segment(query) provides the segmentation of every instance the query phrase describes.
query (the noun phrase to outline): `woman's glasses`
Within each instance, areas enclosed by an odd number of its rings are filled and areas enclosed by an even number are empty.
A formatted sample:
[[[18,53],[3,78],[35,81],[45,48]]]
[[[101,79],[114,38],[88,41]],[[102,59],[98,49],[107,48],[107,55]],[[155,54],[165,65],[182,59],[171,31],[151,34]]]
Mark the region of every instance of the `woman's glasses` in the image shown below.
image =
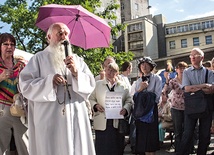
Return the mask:
[[[10,47],[15,47],[15,44],[11,43],[2,43],[2,45],[7,47],[12,46]]]

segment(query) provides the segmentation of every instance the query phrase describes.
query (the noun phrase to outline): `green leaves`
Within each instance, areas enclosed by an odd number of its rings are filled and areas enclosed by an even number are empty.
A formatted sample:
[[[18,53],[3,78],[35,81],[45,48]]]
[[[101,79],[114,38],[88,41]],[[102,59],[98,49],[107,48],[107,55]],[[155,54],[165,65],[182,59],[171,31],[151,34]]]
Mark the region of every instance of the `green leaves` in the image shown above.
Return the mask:
[[[44,49],[47,45],[45,37],[46,35],[45,33],[35,26],[35,23],[38,15],[38,11],[40,6],[48,4],[52,4],[81,5],[88,10],[103,18],[108,19],[108,21],[115,20],[118,18],[115,14],[115,10],[119,8],[119,4],[117,4],[115,0],[111,1],[107,7],[101,12],[96,11],[101,5],[100,0],[33,0],[29,2],[29,0],[6,0],[5,4],[0,6],[0,20],[5,23],[11,25],[11,32],[15,37],[17,41],[17,48],[24,50],[31,53],[36,53]],[[100,66],[104,60],[108,56],[114,56],[119,66],[125,61],[130,61],[133,57],[133,53],[129,52],[123,52],[113,53],[114,46],[111,44],[109,48],[104,48],[90,49],[86,51],[78,47],[74,47],[74,52],[83,58],[88,65],[92,72],[96,75],[100,72]],[[112,35],[117,36],[119,32],[123,31],[125,29],[125,25],[121,24],[118,24],[114,26],[109,22],[109,24],[112,28],[111,33]]]

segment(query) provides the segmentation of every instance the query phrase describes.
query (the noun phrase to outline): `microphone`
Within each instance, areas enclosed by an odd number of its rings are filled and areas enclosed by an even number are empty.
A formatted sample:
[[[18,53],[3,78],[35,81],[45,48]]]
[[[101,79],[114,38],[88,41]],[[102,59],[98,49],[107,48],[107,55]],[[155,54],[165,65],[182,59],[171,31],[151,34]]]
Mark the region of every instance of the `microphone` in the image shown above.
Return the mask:
[[[65,55],[67,58],[68,54],[68,46],[69,42],[66,40],[62,43],[65,47]]]

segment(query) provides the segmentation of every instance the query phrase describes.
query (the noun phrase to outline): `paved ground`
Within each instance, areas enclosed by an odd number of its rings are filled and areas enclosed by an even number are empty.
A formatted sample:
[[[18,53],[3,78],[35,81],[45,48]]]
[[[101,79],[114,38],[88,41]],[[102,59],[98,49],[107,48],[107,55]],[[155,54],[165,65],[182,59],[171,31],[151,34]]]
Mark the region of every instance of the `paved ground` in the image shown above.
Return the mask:
[[[173,146],[171,146],[171,141],[169,140],[165,140],[163,145],[160,149],[160,150],[156,152],[156,155],[175,155]],[[207,155],[214,155],[214,134],[212,134],[211,137],[211,139],[209,147],[207,151]],[[131,151],[130,144],[129,144],[127,145],[126,146],[124,151],[124,155],[135,155],[131,153]],[[93,131],[93,137],[95,136]],[[197,145],[195,145],[195,148],[197,148]],[[193,155],[197,155],[195,154],[190,154]],[[126,139],[128,138],[127,136]]]
[[[164,141],[164,143],[160,150],[156,152],[156,155],[175,155],[173,147],[171,147],[171,144],[169,140],[165,140],[167,141]],[[208,155],[209,155],[214,155],[214,153],[213,154],[211,153],[214,152],[214,141],[214,135],[212,135],[211,142],[208,149],[207,154]],[[133,155],[131,152],[130,145],[128,144],[125,149],[124,154],[125,155]],[[197,154],[193,154],[191,155],[195,155]],[[194,147],[197,148],[197,146]]]

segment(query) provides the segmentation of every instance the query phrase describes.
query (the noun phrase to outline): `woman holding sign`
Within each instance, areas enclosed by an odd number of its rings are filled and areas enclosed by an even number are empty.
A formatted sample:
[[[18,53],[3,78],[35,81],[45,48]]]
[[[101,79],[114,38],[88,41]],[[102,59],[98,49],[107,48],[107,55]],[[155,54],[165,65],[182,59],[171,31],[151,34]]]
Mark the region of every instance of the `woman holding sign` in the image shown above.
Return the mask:
[[[94,120],[95,138],[96,136],[95,145],[96,155],[123,155],[124,145],[124,138],[125,140],[124,134],[120,133],[118,129],[119,125],[119,120],[123,119],[130,114],[130,112],[132,101],[129,91],[125,86],[125,83],[119,80],[118,79],[119,68],[117,64],[113,62],[109,64],[105,70],[106,74],[105,73],[106,79],[97,81],[95,89],[89,98],[92,108],[94,112]]]

